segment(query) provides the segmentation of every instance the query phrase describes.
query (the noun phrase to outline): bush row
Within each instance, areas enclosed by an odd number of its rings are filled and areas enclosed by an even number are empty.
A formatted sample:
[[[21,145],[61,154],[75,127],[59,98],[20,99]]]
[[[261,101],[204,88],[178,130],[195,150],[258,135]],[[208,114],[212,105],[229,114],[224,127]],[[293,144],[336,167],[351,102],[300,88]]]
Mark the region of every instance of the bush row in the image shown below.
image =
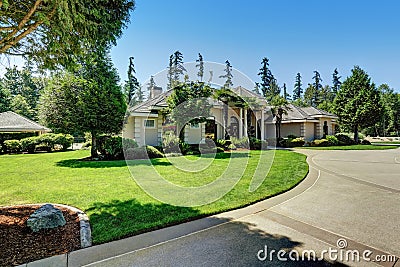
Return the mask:
[[[49,152],[53,150],[58,150],[65,151],[68,147],[72,145],[74,139],[72,135],[66,134],[58,134],[49,133],[38,136],[27,137],[20,140],[12,139],[14,140],[5,140],[3,144],[3,151],[6,153],[15,153],[24,152],[33,153],[36,151],[47,151]]]

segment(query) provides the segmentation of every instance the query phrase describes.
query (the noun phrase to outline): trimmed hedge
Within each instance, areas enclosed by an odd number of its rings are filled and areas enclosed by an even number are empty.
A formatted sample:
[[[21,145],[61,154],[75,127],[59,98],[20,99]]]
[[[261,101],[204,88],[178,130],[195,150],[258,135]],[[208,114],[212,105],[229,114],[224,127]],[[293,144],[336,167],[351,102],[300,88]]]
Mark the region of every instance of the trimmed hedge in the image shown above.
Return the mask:
[[[355,141],[348,135],[343,133],[339,133],[334,136],[338,139],[338,145],[351,145],[355,144]]]
[[[5,140],[4,142],[4,146],[7,153],[17,153],[21,151],[21,142],[19,140],[15,140],[16,139],[12,140]]]
[[[328,135],[327,135],[325,139],[328,140],[330,146],[335,146],[339,144],[339,141],[337,137],[336,136]]]
[[[138,146],[137,142],[133,139],[123,138],[119,136],[101,136],[98,140],[98,149],[104,159],[109,160],[120,160],[124,159],[124,150],[127,151],[128,149],[137,148]]]
[[[329,141],[326,139],[317,139],[311,142],[311,146],[318,147],[325,147],[329,146]]]
[[[36,151],[45,151],[49,152],[56,148],[57,145],[58,150],[66,151],[68,147],[72,145],[74,139],[72,135],[66,134],[59,134],[47,133],[42,135],[23,138],[20,140],[8,140],[4,141],[3,147],[5,148],[5,152],[11,153],[24,152],[33,153]]]
[[[35,137],[28,137],[20,140],[22,151],[24,151],[30,153],[34,153],[37,145],[39,144],[39,138]]]
[[[125,157],[127,160],[140,159],[144,159],[151,158],[149,159],[156,158],[161,158],[165,156],[153,146],[144,146],[146,147],[142,147],[128,148],[125,152]]]

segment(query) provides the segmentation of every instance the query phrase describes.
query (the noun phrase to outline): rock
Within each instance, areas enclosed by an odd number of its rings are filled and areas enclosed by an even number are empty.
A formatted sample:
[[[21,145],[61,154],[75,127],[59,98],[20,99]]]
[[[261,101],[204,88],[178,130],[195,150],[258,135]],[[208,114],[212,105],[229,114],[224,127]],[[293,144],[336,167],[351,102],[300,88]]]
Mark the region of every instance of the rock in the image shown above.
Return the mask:
[[[37,232],[42,229],[48,229],[55,228],[66,225],[66,222],[61,210],[57,208],[50,204],[45,204],[34,212],[29,218],[27,221],[27,225],[33,232]]]

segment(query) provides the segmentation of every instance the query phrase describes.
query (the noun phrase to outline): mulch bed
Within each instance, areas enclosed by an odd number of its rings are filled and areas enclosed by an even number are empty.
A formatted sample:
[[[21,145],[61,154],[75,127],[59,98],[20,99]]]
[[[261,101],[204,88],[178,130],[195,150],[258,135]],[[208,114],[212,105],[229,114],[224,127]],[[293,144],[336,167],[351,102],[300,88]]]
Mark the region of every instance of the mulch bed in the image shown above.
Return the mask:
[[[0,266],[14,266],[44,258],[66,253],[80,248],[80,235],[79,218],[75,213],[65,208],[57,207],[62,211],[66,221],[66,225],[53,229],[41,230],[36,233],[32,232],[28,226],[27,228],[26,222],[29,217],[41,205],[29,206],[0,207]]]

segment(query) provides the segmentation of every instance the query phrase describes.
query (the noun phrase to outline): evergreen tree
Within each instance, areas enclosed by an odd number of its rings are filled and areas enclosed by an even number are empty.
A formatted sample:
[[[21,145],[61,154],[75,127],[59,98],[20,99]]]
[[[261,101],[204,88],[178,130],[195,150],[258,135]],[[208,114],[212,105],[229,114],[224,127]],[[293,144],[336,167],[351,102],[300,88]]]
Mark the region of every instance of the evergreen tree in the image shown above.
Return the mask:
[[[88,55],[82,63],[82,68],[74,74],[63,73],[55,76],[53,76],[41,97],[40,116],[42,120],[47,125],[54,130],[67,133],[74,132],[90,132],[92,136],[91,156],[97,158],[98,154],[97,149],[97,140],[100,134],[118,134],[122,131],[123,122],[127,106],[125,97],[119,85],[119,78],[116,70],[111,61],[108,50],[100,49]]]
[[[137,73],[136,72],[133,60],[134,60],[134,57],[129,57],[129,65],[127,74],[128,76],[128,81],[126,81],[128,91],[126,92],[127,94],[128,105],[134,106],[138,103],[143,101],[143,95],[141,92],[141,88],[139,83],[135,75]]]
[[[341,76],[338,76],[339,74],[337,70],[337,68],[336,67],[332,75],[333,79],[332,80],[332,92],[336,97],[336,95],[339,90],[341,85],[341,81],[340,80]]]
[[[11,96],[9,91],[5,88],[3,86],[1,80],[0,81],[0,112],[10,111],[10,100]]]
[[[40,84],[39,79],[33,76],[33,71],[30,65],[25,65],[20,71],[15,65],[11,68],[6,68],[6,71],[2,80],[3,87],[9,94],[9,104],[13,103],[11,110],[15,111],[16,113],[23,114],[21,113],[27,114],[26,117],[30,118],[35,120],[37,115],[37,106],[39,98],[39,91],[42,85]],[[19,97],[14,101],[12,100],[16,97]],[[20,110],[26,110],[23,112]]]
[[[204,64],[203,57],[199,52],[198,54],[198,59],[196,60],[197,64],[195,65],[197,69],[198,67],[199,69],[197,75],[200,79],[201,82],[203,80],[204,72]]]
[[[10,109],[14,112],[25,117],[30,119],[34,119],[33,116],[33,111],[31,107],[28,103],[24,96],[20,95],[16,95],[18,96],[13,97],[10,103]]]
[[[352,75],[346,78],[337,94],[337,95],[334,101],[334,109],[339,118],[339,123],[346,128],[351,129],[354,133],[354,140],[358,143],[358,133],[361,128],[371,126],[379,121],[382,111],[382,107],[380,101],[380,95],[374,84],[366,72],[356,65],[352,70]]]
[[[322,88],[322,89],[319,93],[319,98],[320,102],[317,107],[322,110],[330,112],[333,112],[332,108],[333,106],[334,95],[333,94],[330,87],[327,85]]]
[[[176,82],[180,80],[181,75],[183,75],[186,70],[183,64],[183,55],[180,51],[176,51],[174,54],[174,59],[173,63],[174,71],[174,75],[173,77]]]
[[[225,70],[224,68],[225,73],[224,75],[220,75],[219,78],[224,78],[226,79],[224,85],[225,88],[229,88],[233,86],[233,80],[232,82],[233,76],[232,71],[232,67],[229,61],[227,59],[225,63],[226,65]]]
[[[262,94],[265,98],[266,97],[271,100],[272,99],[274,95],[271,91],[270,85],[273,80],[273,76],[269,68],[269,59],[265,57],[264,57],[261,62],[262,66],[259,70],[261,71],[257,74],[261,77],[261,84],[260,82]]]
[[[314,85],[310,84],[308,84],[308,86],[305,91],[304,94],[304,103],[308,106],[310,106],[317,107],[317,103],[315,101],[316,97],[314,96],[318,94],[318,93],[315,88]]]
[[[289,93],[287,93],[286,83],[284,83],[283,88],[283,96],[286,101],[290,100],[290,98],[291,98]]]
[[[134,10],[134,0],[98,1],[84,0],[76,1],[54,0],[3,0],[0,3],[0,55],[20,55],[25,56],[44,67],[55,68],[60,66],[76,66],[77,60],[80,56],[85,56],[89,50],[113,45],[122,34],[123,30],[129,22],[130,11]]]
[[[179,83],[180,79],[180,78],[186,71],[183,61],[183,55],[180,51],[176,51],[171,55],[169,60],[168,77],[169,82],[168,87],[170,89],[174,87],[175,85]]]
[[[296,75],[295,85],[294,83],[293,99],[294,101],[302,98],[303,90],[301,86],[302,86],[301,79],[301,75],[302,74],[298,73]]]
[[[321,85],[322,80],[318,71],[314,71],[314,75],[313,80],[314,78],[313,88],[314,86],[313,94],[312,98],[313,98],[312,102],[314,107],[317,107],[320,102],[321,102],[319,98],[320,92],[322,89],[322,83]]]
[[[255,82],[255,85],[253,89],[253,92],[257,94],[260,94],[260,84],[257,82]]]
[[[281,90],[276,79],[275,79],[273,75],[271,75],[271,81],[269,87],[269,88],[266,99],[270,102],[272,99],[281,94]]]
[[[173,74],[174,70],[173,65],[174,58],[173,60],[174,55],[172,54],[171,56],[170,54],[169,61],[167,76],[168,83],[167,85],[167,89],[171,89],[172,88],[173,78]]]
[[[211,115],[211,105],[208,100],[214,90],[210,86],[198,81],[194,82],[191,82],[179,82],[174,88],[173,92],[167,99],[168,106],[165,112],[169,114],[171,119],[177,124],[178,134],[181,142],[184,142],[184,129],[186,124],[191,123],[201,123],[206,121]]]

